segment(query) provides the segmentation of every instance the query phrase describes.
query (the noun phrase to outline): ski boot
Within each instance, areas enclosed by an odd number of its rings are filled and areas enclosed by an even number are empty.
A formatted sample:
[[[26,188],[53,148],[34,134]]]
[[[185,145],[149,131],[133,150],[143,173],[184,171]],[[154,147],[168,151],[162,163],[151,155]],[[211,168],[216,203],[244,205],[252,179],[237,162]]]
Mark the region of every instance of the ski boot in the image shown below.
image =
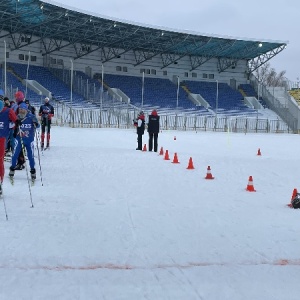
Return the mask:
[[[30,170],[31,178],[31,179],[33,183],[36,179],[36,172],[35,168],[34,168]]]
[[[41,145],[41,149],[43,152],[44,148],[44,143],[42,141]]]
[[[14,169],[11,165],[9,173],[9,178],[12,185],[14,184],[14,180],[15,168]]]

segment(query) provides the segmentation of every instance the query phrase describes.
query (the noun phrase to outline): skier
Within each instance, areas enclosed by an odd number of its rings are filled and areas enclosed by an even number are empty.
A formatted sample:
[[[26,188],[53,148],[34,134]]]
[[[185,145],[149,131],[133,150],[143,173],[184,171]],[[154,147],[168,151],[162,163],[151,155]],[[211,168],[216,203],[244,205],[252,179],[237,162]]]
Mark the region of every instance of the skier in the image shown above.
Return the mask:
[[[19,110],[19,105],[23,103],[25,98],[24,93],[21,91],[17,91],[15,94],[15,102],[12,102],[11,107],[18,116]],[[18,158],[18,162],[16,167],[15,170],[23,170],[25,167],[24,162],[25,164],[25,159],[23,153],[24,152],[20,150],[20,152]],[[11,147],[14,148],[14,138],[13,133],[11,133],[10,138]]]
[[[44,141],[46,128],[47,126],[47,143],[46,148],[49,148],[50,146],[50,134],[51,124],[51,120],[54,115],[54,110],[53,106],[49,103],[49,99],[47,96],[44,100],[44,104],[40,106],[39,112],[39,116],[41,116],[42,133],[41,134],[41,148],[43,151],[44,147]]]
[[[153,140],[154,142],[154,152],[157,152],[157,146],[158,148],[157,140],[158,142],[159,124],[160,126],[159,121],[160,117],[158,115],[156,110],[153,110],[151,114],[148,119],[148,124],[149,142],[149,151],[152,151],[153,145]]]
[[[6,139],[8,138],[10,129],[9,126],[10,122],[15,122],[17,119],[17,117],[13,110],[7,107],[4,107],[4,103],[1,99],[0,102],[0,196],[2,193],[2,184],[4,176],[5,171],[4,164],[4,160],[6,144]],[[0,90],[0,98],[4,97],[3,96],[3,92],[4,91]]]
[[[26,104],[22,102],[19,106],[19,110],[18,119],[16,122],[16,126],[14,134],[15,138],[15,142],[13,154],[10,169],[9,175],[11,180],[13,180],[15,169],[17,165],[17,161],[20,151],[25,148],[26,150],[29,162],[30,168],[31,178],[33,182],[36,178],[36,173],[34,155],[34,144],[35,130],[40,127],[36,116],[29,112]]]

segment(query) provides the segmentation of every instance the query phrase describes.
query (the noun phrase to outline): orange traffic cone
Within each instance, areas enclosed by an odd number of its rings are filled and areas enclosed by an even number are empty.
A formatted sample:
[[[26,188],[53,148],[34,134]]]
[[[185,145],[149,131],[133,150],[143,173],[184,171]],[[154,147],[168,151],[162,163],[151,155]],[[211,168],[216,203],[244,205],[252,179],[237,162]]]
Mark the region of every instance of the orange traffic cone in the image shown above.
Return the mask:
[[[253,180],[252,176],[249,176],[248,183],[247,188],[246,186],[246,191],[252,192],[256,192],[256,190],[254,188],[253,184]]]
[[[257,154],[259,156],[261,156],[261,152],[259,147]]]
[[[175,153],[174,156],[172,163],[174,163],[178,164],[179,163],[177,155],[177,153]]]
[[[214,179],[214,178],[211,173],[211,169],[209,165],[207,168],[207,173],[205,179]]]
[[[291,198],[291,202],[287,205],[290,207],[292,207],[292,201],[296,196],[298,192],[296,188],[294,188]]]
[[[176,136],[174,136],[174,140],[176,140]]]
[[[195,169],[193,164],[192,157],[191,158],[190,156],[188,165],[187,169]]]
[[[166,150],[165,153],[164,160],[170,160],[168,150]]]
[[[159,155],[163,155],[164,153],[163,147],[161,147],[160,150]]]
[[[142,151],[147,151],[147,147],[145,143]]]

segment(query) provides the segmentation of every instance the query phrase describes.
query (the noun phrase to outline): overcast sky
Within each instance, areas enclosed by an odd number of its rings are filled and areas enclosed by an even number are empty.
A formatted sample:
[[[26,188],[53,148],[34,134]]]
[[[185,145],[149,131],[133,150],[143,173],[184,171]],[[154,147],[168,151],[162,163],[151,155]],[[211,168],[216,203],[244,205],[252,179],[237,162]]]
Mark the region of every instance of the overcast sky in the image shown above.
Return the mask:
[[[271,65],[278,72],[286,70],[286,77],[292,81],[296,81],[300,74],[300,64],[298,56],[300,45],[299,31],[297,23],[300,16],[300,1],[292,0],[286,0],[279,5],[272,0],[254,0],[250,1],[238,0],[229,1],[219,0],[202,1],[196,0],[154,0],[150,1],[132,0],[113,0],[107,1],[83,0],[59,0],[55,2],[95,14],[98,14],[109,17],[156,26],[161,26],[181,30],[189,30],[209,34],[249,39],[249,38],[256,39],[282,41],[289,41],[288,47],[270,61]]]

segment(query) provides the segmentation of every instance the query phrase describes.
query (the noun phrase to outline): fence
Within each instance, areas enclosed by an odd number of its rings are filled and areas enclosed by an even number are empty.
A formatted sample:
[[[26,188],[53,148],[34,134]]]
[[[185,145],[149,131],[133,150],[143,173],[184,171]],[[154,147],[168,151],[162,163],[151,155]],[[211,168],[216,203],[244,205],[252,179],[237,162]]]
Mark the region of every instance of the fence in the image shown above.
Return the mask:
[[[254,87],[258,94],[259,85],[260,87],[261,95],[264,100],[267,104],[269,108],[273,110],[281,119],[287,123],[291,131],[295,132],[300,132],[300,113],[299,106],[291,100],[291,97],[287,92],[285,97],[286,103],[285,105],[283,104],[275,97],[270,92],[266,87],[259,83],[257,79],[252,75],[251,78],[251,83]]]
[[[192,114],[176,114],[172,111],[160,115],[160,126],[162,130],[183,130],[206,131],[214,131],[225,132],[227,131],[249,133],[293,133],[290,127],[284,122],[279,119],[263,119],[252,117],[243,117],[221,116],[204,116]],[[133,128],[133,120],[137,114],[137,110],[129,105],[125,106],[113,106],[101,109],[83,109],[73,108],[61,103],[56,103],[55,112],[56,117],[55,120],[56,125],[63,126],[91,128]],[[150,112],[145,111],[145,115]]]

